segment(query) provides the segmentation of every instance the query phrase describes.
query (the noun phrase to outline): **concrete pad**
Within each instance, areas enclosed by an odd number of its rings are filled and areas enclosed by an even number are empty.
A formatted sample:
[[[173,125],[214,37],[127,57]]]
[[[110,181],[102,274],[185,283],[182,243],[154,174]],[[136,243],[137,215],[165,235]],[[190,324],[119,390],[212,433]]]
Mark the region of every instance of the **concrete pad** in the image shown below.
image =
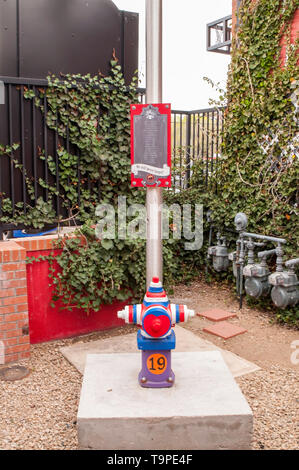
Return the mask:
[[[224,339],[228,339],[243,333],[247,332],[247,330],[243,328],[225,321],[221,321],[214,325],[213,325],[203,328],[203,331],[207,332],[220,337]]]
[[[234,313],[229,312],[221,309],[218,309],[214,308],[216,309],[212,309],[199,313],[196,315],[201,316],[209,320],[216,322],[225,320],[229,318],[235,317],[238,316]]]
[[[77,343],[71,346],[60,348],[60,350],[66,359],[72,364],[83,374],[87,354],[106,353],[121,353],[138,352],[137,345],[136,333],[131,334],[116,336],[109,338],[102,339],[85,343]],[[176,352],[201,351],[221,351],[223,357],[233,376],[238,377],[261,369],[258,366],[244,359],[229,351],[223,350],[212,343],[201,338],[190,331],[178,325],[174,328],[176,335],[177,343]]]
[[[217,351],[172,353],[172,367],[177,377],[173,388],[149,389],[140,387],[137,378],[141,365],[140,353],[130,354],[92,354],[87,356],[77,420],[78,424],[79,449],[114,450],[133,450],[164,449],[168,450],[227,449],[250,449],[253,419],[251,410],[218,350]]]

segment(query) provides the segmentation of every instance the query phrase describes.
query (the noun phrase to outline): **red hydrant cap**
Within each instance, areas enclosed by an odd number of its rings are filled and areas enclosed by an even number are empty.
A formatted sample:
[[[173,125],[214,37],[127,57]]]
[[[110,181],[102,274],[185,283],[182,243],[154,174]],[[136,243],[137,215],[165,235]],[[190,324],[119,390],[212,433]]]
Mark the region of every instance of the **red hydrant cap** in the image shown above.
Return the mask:
[[[162,325],[161,320],[159,318],[155,318],[157,319],[153,320],[152,325],[152,329],[157,332],[159,331]]]
[[[143,323],[144,330],[151,336],[156,338],[160,337],[164,335],[168,332],[171,327],[171,322],[170,318],[166,315],[161,315],[157,316],[152,314],[149,314],[145,316]]]
[[[153,283],[159,283],[159,277],[153,277],[152,280]]]

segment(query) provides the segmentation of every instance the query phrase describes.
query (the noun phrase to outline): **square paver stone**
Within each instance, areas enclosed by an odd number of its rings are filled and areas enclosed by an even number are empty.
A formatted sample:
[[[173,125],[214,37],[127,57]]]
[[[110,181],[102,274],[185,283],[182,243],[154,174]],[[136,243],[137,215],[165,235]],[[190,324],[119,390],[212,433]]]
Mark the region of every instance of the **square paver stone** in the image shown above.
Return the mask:
[[[238,316],[234,313],[215,308],[216,309],[212,309],[196,314],[199,316],[205,317],[207,319],[216,322],[225,320],[229,318],[235,317]]]
[[[97,354],[134,353],[138,353],[136,333],[130,333],[130,334],[98,339],[94,341],[80,342],[59,349],[66,359],[83,375],[87,354]],[[176,347],[175,352],[190,352],[194,351],[199,352],[212,351],[219,350],[230,371],[235,378],[246,374],[254,372],[260,369],[257,365],[227,350],[219,348],[212,342],[202,338],[182,326],[176,325],[175,329],[176,339]]]
[[[172,357],[172,368],[175,374],[175,383],[172,388],[156,389],[142,388],[138,383],[137,377],[141,367],[141,353],[104,354],[88,354],[86,363],[78,413],[77,414],[79,449],[116,450],[146,450],[161,449],[172,450],[205,449],[249,449],[252,435],[252,411],[224,361],[219,351],[207,351],[203,352],[173,352]]]
[[[243,328],[225,321],[221,321],[213,325],[203,328],[203,331],[207,332],[225,339],[228,339],[243,333],[247,332],[247,330]]]

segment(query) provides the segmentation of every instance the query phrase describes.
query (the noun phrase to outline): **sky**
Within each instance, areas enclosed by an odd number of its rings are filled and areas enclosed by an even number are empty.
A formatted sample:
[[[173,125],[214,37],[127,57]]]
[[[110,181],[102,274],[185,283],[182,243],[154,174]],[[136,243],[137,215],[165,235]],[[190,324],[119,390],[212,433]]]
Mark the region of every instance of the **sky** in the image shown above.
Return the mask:
[[[206,51],[206,24],[232,13],[232,0],[163,0],[163,101],[171,103],[172,109],[183,110],[195,110],[209,107],[209,98],[216,99],[218,95],[214,88],[204,81],[202,77],[207,77],[214,82],[220,82],[222,87],[225,88],[228,66],[230,62],[230,56]],[[120,10],[139,12],[139,68],[141,81],[140,86],[145,87],[145,0],[112,0]]]

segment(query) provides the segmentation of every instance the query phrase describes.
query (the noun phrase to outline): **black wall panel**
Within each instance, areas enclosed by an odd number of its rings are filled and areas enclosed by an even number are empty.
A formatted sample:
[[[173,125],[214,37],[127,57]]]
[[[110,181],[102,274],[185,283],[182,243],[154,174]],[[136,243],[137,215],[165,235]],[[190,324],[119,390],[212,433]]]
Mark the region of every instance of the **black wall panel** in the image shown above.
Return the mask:
[[[138,67],[138,14],[119,11],[111,0],[0,0],[0,76],[15,76],[35,78],[46,78],[49,72],[57,74],[64,73],[96,74],[99,70],[106,75],[109,71],[109,63],[114,48],[117,56],[120,60],[125,72],[126,83],[129,83],[134,72]]]
[[[14,76],[18,76],[17,55],[17,11],[16,7],[17,3],[16,0],[0,0],[0,75]]]

